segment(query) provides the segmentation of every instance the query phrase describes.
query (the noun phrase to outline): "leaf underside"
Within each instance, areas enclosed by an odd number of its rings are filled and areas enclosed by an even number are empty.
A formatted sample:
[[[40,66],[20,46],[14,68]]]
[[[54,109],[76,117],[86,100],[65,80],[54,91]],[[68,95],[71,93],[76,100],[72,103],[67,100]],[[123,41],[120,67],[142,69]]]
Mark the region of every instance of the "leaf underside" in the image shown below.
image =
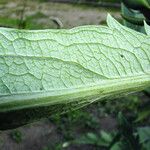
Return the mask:
[[[150,36],[150,27],[145,21],[144,23],[146,34]]]
[[[73,108],[74,109],[88,104],[100,99],[112,97],[116,95],[121,95],[126,94],[140,90],[149,86],[150,84],[150,28],[147,24],[145,27],[148,35],[142,34],[127,28],[118,23],[115,19],[114,20],[109,14],[107,20],[108,27],[102,26],[84,26],[78,27],[68,30],[63,29],[61,30],[21,30],[4,28],[0,28],[0,112],[4,112],[9,111],[35,107],[61,105],[61,104],[65,105],[63,111]]]

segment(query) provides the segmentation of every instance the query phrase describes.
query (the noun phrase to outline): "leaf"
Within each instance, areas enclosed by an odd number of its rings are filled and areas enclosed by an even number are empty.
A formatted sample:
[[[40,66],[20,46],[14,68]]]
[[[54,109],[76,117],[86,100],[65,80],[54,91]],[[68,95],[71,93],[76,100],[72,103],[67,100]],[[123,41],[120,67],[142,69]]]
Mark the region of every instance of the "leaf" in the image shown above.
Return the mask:
[[[87,133],[87,134],[80,137],[72,142],[74,144],[80,144],[78,145],[85,144],[93,145],[97,146],[108,147],[111,141],[109,141],[111,137],[112,136],[103,131],[104,132],[99,134],[101,135],[93,133]]]
[[[116,96],[121,96],[144,89],[150,85],[150,37],[127,28],[118,23],[118,22],[109,15],[107,21],[109,27],[101,26],[86,26],[78,27],[68,30],[64,29],[60,30],[21,30],[4,28],[0,28],[0,119],[2,128],[8,128],[12,125],[14,127],[27,122],[31,122],[40,118],[59,113],[63,113],[70,110],[79,108],[98,100],[106,98],[113,98]]]
[[[144,21],[145,30],[147,35],[150,35],[150,26],[145,22]]]
[[[117,142],[117,143],[113,145],[113,147],[109,150],[122,150],[122,143],[121,142]]]
[[[113,140],[113,138],[111,134],[106,132],[102,130],[101,133],[101,138],[105,141],[109,143]]]
[[[79,145],[84,144],[97,145],[99,138],[96,134],[92,133],[88,133],[84,135],[82,135],[82,136],[78,138],[71,142],[74,144],[78,144]]]
[[[140,142],[141,143],[148,142],[149,141],[150,143],[150,127],[142,127],[137,129],[138,131]]]
[[[145,150],[149,150],[150,144],[150,127],[140,127],[142,128],[138,128],[137,132],[138,132],[140,142],[143,146]]]
[[[92,133],[87,133],[87,138],[91,141],[95,142],[96,143],[98,139],[97,135],[91,132]]]
[[[150,106],[148,106],[148,107],[143,109],[142,111],[141,109],[139,113],[138,111],[138,116],[136,120],[135,119],[136,124],[137,122],[141,122],[145,119],[149,118],[150,114]]]

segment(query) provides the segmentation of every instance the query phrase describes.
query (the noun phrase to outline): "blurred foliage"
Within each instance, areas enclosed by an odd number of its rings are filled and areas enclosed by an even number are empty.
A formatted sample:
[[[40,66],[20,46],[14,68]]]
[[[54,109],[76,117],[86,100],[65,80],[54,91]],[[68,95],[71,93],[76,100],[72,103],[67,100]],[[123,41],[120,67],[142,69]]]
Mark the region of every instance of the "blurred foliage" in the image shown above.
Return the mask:
[[[120,2],[121,0],[70,0],[70,1],[73,1],[73,2],[111,2],[112,3]],[[50,1],[50,0],[38,0],[39,2]],[[68,0],[69,1],[69,0]]]
[[[150,137],[149,135],[150,127],[144,127],[149,124],[149,115],[143,117],[141,121],[138,116],[145,111],[144,105],[150,106],[149,101],[149,97],[146,101],[146,98],[143,92],[138,95],[133,95],[118,99],[99,102],[91,105],[86,108],[80,110],[74,111],[64,115],[60,116],[54,116],[49,120],[56,125],[58,130],[63,136],[64,141],[65,142],[61,143],[62,147],[66,148],[73,145],[93,145],[97,149],[101,148],[113,150],[127,150],[125,149],[134,150],[148,150],[150,142]],[[100,122],[102,117],[110,115],[117,119],[117,128],[110,132],[105,131],[101,130]],[[76,133],[76,131],[80,132],[80,136]],[[124,113],[117,113],[122,112]],[[75,129],[78,128],[78,130]]]
[[[22,142],[23,136],[22,134],[19,130],[15,129],[17,130],[13,130],[10,135],[13,140],[17,143],[18,143]]]
[[[142,145],[144,150],[149,150],[150,146],[150,127],[141,127],[143,128],[139,128],[137,129],[137,133],[139,136],[139,141],[141,145]]]
[[[99,122],[97,118],[93,115],[83,110],[78,110],[76,111],[70,112],[66,114],[62,115],[59,115],[51,117],[50,118],[49,120],[56,125],[58,132],[62,134],[65,140],[73,140],[76,135],[76,133],[74,131],[76,127],[79,127],[79,131],[80,129],[83,130],[83,129],[90,130],[95,130],[99,129],[100,125],[99,127]]]
[[[122,1],[120,0],[92,0],[94,2],[111,2],[114,3]],[[81,1],[89,1],[87,2],[92,1],[90,0],[78,0]]]
[[[90,132],[83,135],[79,138],[73,141],[67,143],[67,146],[74,144],[80,145],[84,144],[93,145],[100,149],[100,147],[103,148],[111,150],[128,150],[126,149],[133,150],[149,150],[150,144],[150,127],[136,127],[136,126],[133,122],[129,121],[121,112],[118,115],[118,130],[110,132],[103,131],[103,130],[98,133],[96,133]]]

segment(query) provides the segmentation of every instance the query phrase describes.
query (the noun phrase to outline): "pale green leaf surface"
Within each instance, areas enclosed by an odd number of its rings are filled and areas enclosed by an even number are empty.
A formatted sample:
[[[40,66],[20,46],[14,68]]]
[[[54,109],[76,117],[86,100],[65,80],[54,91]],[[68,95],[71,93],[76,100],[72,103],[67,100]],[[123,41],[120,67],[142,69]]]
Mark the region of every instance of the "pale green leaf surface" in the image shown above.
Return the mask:
[[[149,34],[150,36],[150,26],[145,22],[144,21],[145,30],[148,36]]]
[[[71,107],[80,107],[87,104],[102,98],[108,97],[120,94],[120,95],[140,90],[150,85],[150,37],[127,28],[120,24],[109,15],[107,16],[108,27],[102,26],[86,26],[78,27],[68,30],[21,30],[4,28],[0,28],[0,111],[3,111],[17,109],[28,107],[33,107],[45,105],[51,105],[64,103],[67,104],[76,103]]]

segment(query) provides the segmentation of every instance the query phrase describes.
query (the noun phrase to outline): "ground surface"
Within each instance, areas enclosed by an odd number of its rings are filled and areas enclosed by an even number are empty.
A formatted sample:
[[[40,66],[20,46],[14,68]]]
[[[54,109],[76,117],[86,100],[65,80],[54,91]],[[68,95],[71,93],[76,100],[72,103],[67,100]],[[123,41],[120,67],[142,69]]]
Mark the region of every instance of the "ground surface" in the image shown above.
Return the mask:
[[[54,28],[58,27],[51,21],[51,18],[58,18],[63,24],[63,28],[70,28],[81,25],[94,24],[99,24],[105,20],[107,15],[107,13],[111,13],[113,15],[117,18],[120,18],[120,13],[114,9],[110,10],[112,9],[97,8],[77,5],[72,5],[53,3],[45,3],[31,2],[28,0],[28,4],[27,2],[24,14],[24,18],[28,21],[30,22],[32,18],[32,23],[36,24],[31,27],[32,28]],[[21,10],[23,6],[22,0],[21,2],[14,2],[10,1],[9,3],[3,4],[0,5],[0,24],[2,27],[4,20],[8,25],[9,21],[8,18],[14,21],[14,24],[11,24],[14,26],[18,19],[20,19]]]

